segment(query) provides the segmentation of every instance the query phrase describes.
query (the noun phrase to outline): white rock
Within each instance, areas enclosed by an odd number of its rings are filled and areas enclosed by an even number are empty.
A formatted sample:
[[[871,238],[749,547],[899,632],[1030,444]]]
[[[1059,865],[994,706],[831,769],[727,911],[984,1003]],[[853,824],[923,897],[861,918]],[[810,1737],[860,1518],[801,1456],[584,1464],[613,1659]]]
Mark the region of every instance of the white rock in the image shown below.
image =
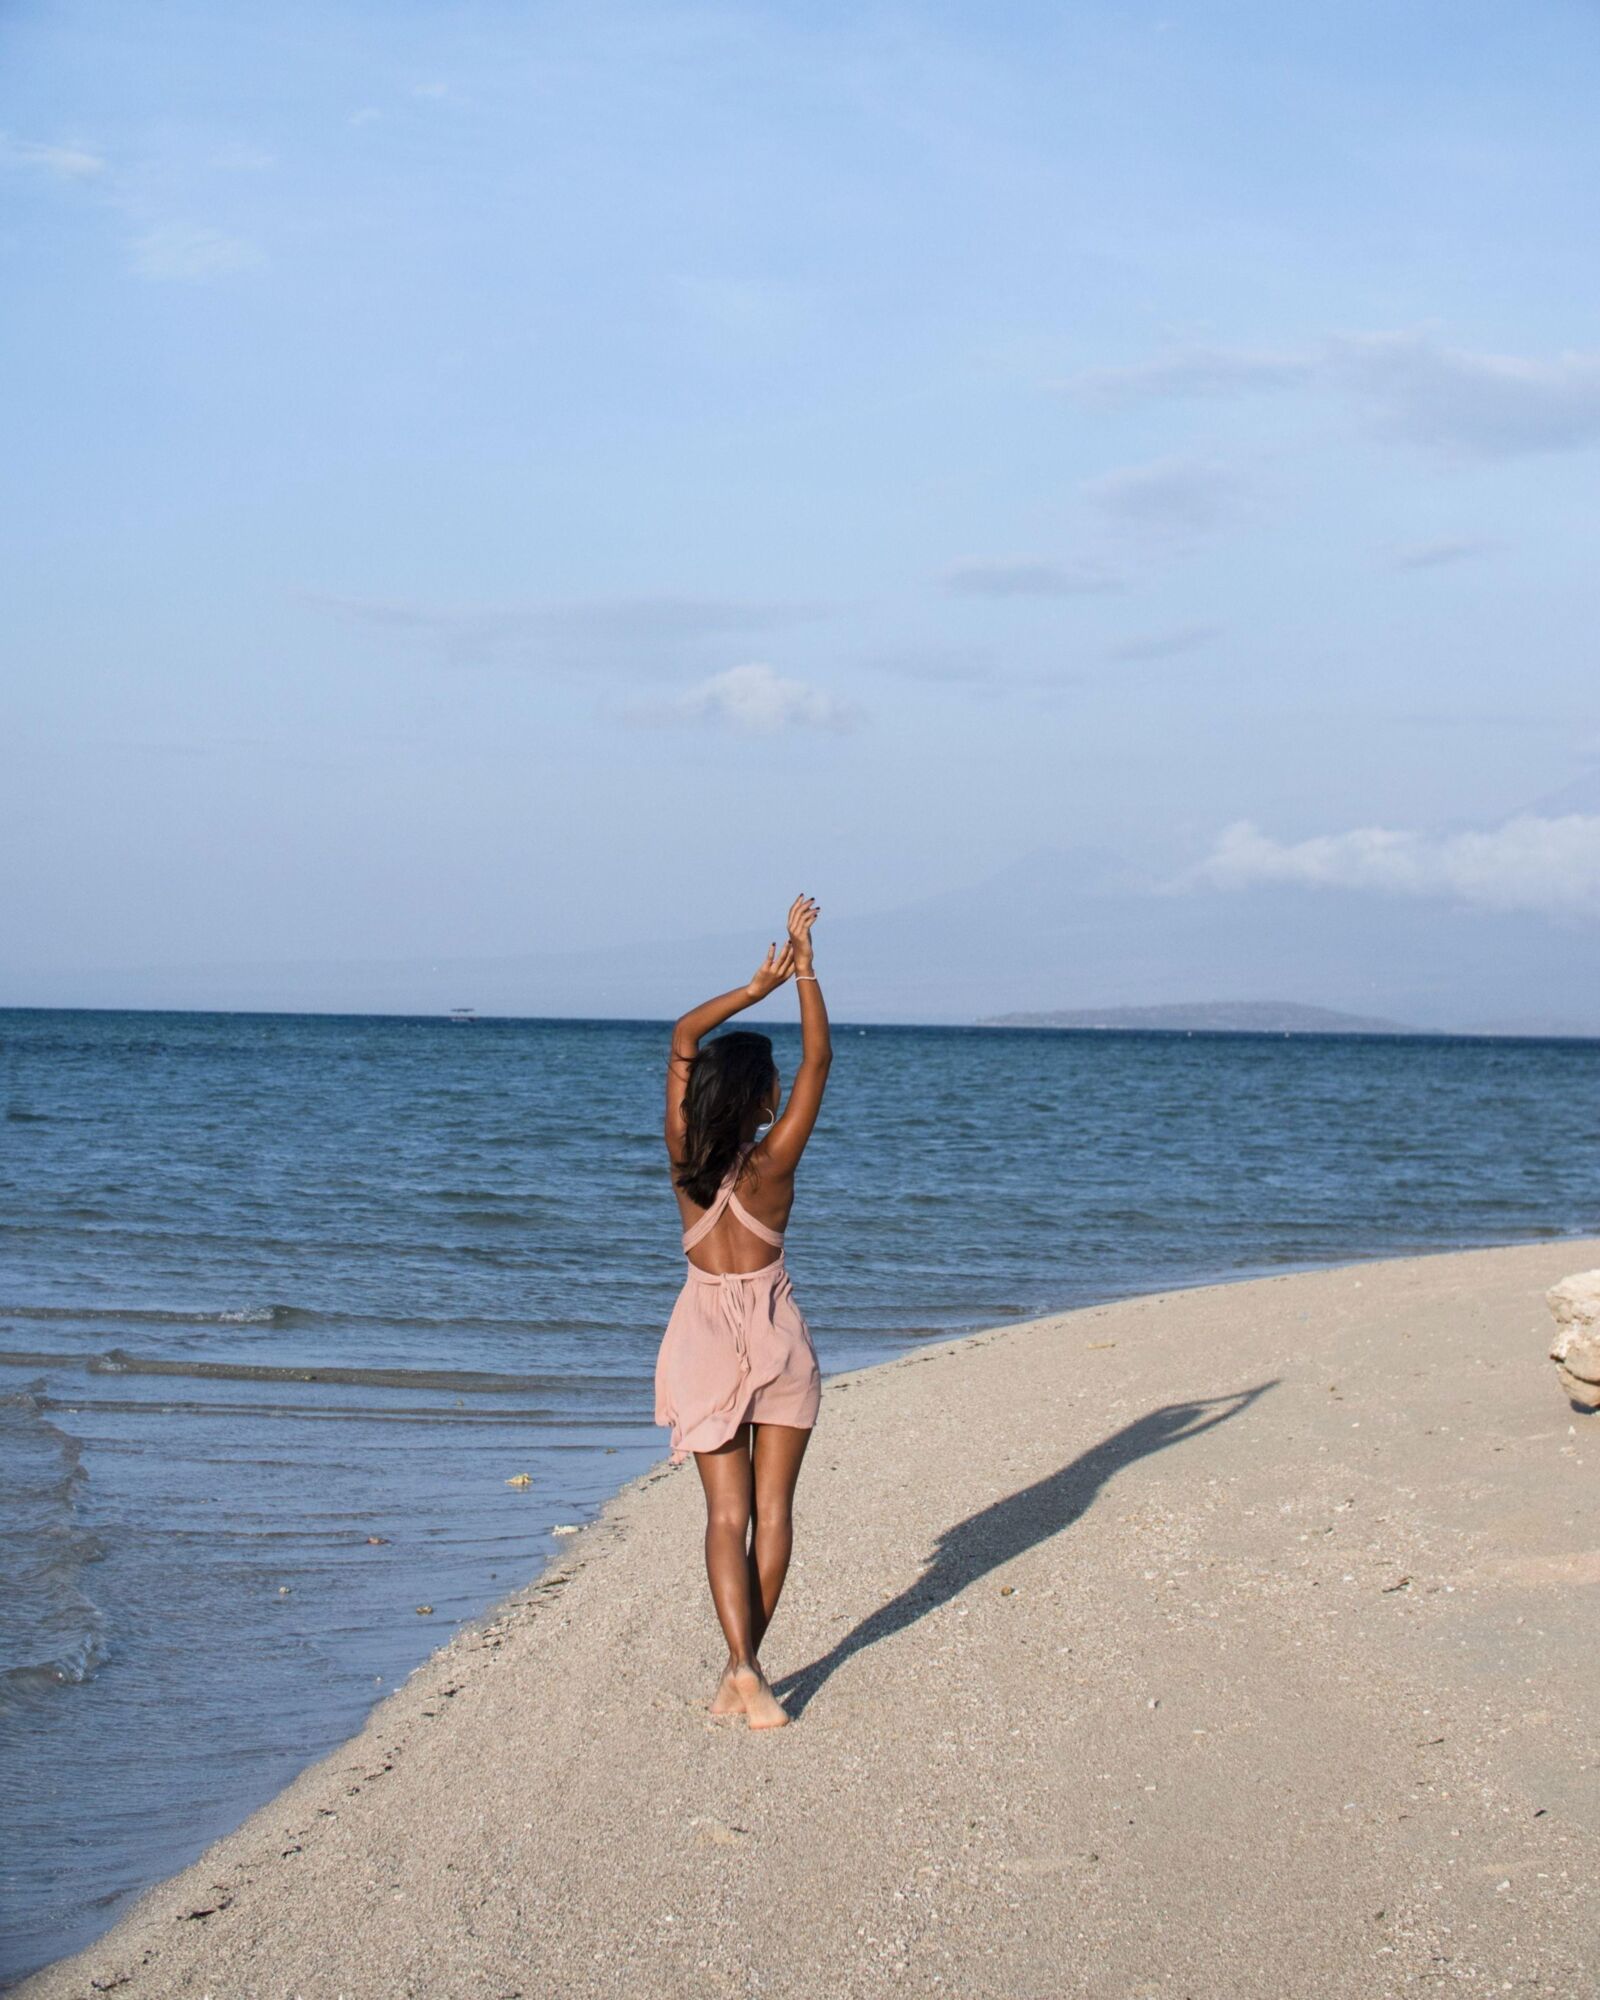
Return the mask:
[[[1600,1333],[1565,1329],[1560,1332],[1551,1350],[1551,1357],[1573,1374],[1587,1381],[1600,1382]]]
[[[1600,1409],[1600,1381],[1586,1381],[1573,1374],[1563,1365],[1558,1364],[1558,1376],[1562,1387],[1572,1402],[1580,1407],[1592,1410]]]
[[[1546,1297],[1558,1326],[1591,1327],[1600,1328],[1600,1270],[1591,1270],[1570,1276],[1548,1289]]]
[[[1600,1270],[1574,1274],[1548,1290],[1546,1297],[1558,1327],[1549,1354],[1557,1364],[1560,1384],[1574,1404],[1587,1409],[1600,1409]]]

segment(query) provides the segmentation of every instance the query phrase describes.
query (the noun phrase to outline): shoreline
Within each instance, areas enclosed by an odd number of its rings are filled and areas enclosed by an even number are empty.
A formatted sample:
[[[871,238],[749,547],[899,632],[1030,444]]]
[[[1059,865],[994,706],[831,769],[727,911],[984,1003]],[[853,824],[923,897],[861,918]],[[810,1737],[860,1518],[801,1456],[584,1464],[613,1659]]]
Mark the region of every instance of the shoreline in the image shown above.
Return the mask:
[[[766,1663],[797,1724],[765,1739],[703,1719],[719,1642],[699,1563],[699,1486],[663,1459],[619,1488],[535,1577],[471,1621],[372,1708],[364,1726],[180,1872],[146,1891],[102,1938],[7,1989],[25,2000],[95,1993],[373,1995],[558,1990],[569,1993],[788,1992],[1118,1993],[1183,1970],[1197,1996],[1384,1994],[1442,1974],[1485,1994],[1533,1962],[1552,1981],[1594,1966],[1577,1899],[1600,1859],[1600,1826],[1583,1749],[1583,1656],[1600,1634],[1592,1590],[1545,1602],[1552,1590],[1600,1581],[1594,1484],[1573,1475],[1600,1442],[1561,1398],[1549,1360],[1543,1288],[1600,1260],[1600,1237],[1562,1238],[1303,1268],[1140,1294],[922,1343],[884,1362],[830,1376],[797,1502],[797,1555]],[[1196,1517],[1233,1508],[1217,1492],[1272,1478],[1237,1434],[1284,1389],[1307,1401],[1303,1448],[1276,1463],[1280,1521],[1313,1511],[1373,1518],[1366,1444],[1339,1429],[1402,1432],[1425,1479],[1378,1519],[1396,1549],[1357,1615],[1410,1639],[1488,1588],[1458,1561],[1427,1580],[1439,1536],[1508,1545],[1498,1582],[1539,1610],[1456,1639],[1503,1708],[1514,1683],[1487,1658],[1497,1646],[1570,1687],[1509,1722],[1551,1799],[1526,1826],[1494,1828],[1506,1871],[1570,1845],[1563,1890],[1474,1905],[1467,1927],[1505,1933],[1475,1972],[1438,1947],[1460,1927],[1434,1918],[1415,1883],[1374,1901],[1338,1952],[1313,1954],[1286,1985],[1283,1942],[1251,1969],[1215,1921],[1235,1878],[1208,1853],[1222,1802],[1237,1804],[1238,1770],[1196,1774],[1209,1808],[1108,1895],[1116,1814],[1083,1805],[1106,1780],[1131,1812],[1196,1741],[1230,1734],[1220,1715],[1172,1742],[1134,1784],[1118,1767],[1168,1708],[1203,1709],[1222,1654],[1311,1641],[1323,1613],[1285,1602],[1281,1564],[1319,1556],[1256,1501],[1188,1579],[1245,1562],[1228,1609],[1165,1618],[1158,1589],[1173,1541],[1197,1560]],[[1251,1775],[1270,1794],[1291,1778],[1316,1809],[1277,1820],[1249,1875],[1283,1868],[1282,1844],[1308,1833],[1350,1872],[1344,1800],[1326,1827],[1320,1788],[1384,1791],[1386,1769],[1329,1744],[1279,1677],[1245,1671],[1232,1692],[1280,1754]],[[1472,1427],[1424,1421],[1499,1376],[1486,1425],[1536,1426],[1485,1447],[1526,1467],[1508,1515],[1478,1501],[1452,1528],[1430,1515]],[[1105,1515],[1114,1484],[1188,1446],[1196,1470],[1173,1475],[1190,1510],[1157,1506],[1162,1533],[1135,1557]],[[813,1885],[809,1915],[770,1901],[766,1940],[747,1935],[718,1889],[768,1847]],[[1402,1706],[1450,1656],[1413,1645],[1381,1653],[1379,1684]],[[852,1832],[823,1822],[875,1772],[858,1869],[831,1868]],[[1306,1581],[1333,1605],[1375,1557],[1318,1514],[1347,1568]],[[975,1829],[1022,1818],[1053,1836],[973,1859]],[[1451,1330],[1453,1352],[1403,1355],[1416,1311]],[[966,1931],[918,1906],[930,1872],[967,1911]],[[1421,1870],[1439,1877],[1478,1851],[1458,1824]],[[888,1729],[858,1682],[916,1711]],[[1303,1920],[1348,1897],[1305,1879]],[[904,1372],[938,1363],[961,1407]],[[1089,1628],[1051,1608],[1073,1591],[1094,1601]],[[1125,1681],[1153,1676],[1171,1688],[1127,1708]],[[427,1851],[444,1821],[464,1839],[456,1860]],[[968,1651],[989,1661],[974,1683],[945,1669]],[[1318,1462],[1338,1442],[1350,1460],[1331,1484]],[[369,1918],[359,1948],[342,1919],[353,1900]],[[1391,1863],[1420,1857],[1385,1821]],[[1206,1918],[1184,1874],[1213,1875]],[[1225,1386],[1265,1360],[1290,1372]],[[1325,1698],[1360,1703],[1337,1668]],[[1428,1747],[1443,1766],[1460,1723]],[[1444,1800],[1483,1782],[1465,1767]],[[856,1920],[868,1889],[878,1931]],[[507,1784],[511,1742],[526,1784]],[[791,1810],[767,1783],[796,1787]]]
[[[1100,1035],[1163,1035],[1175,1038],[1228,1037],[1270,1040],[1427,1040],[1590,1044],[1600,1040],[1600,1027],[1448,1027],[1399,1024],[1356,1028],[1328,1027],[1171,1026],[1152,1023],[1096,1024],[962,1016],[949,1019],[834,1020],[837,1032],[963,1033],[968,1031]],[[139,1004],[0,1001],[0,1015],[130,1015],[162,1017],[354,1022],[364,1021],[495,1026],[549,1025],[555,1027],[634,1026],[671,1031],[674,1016],[471,1012],[471,1021],[458,1021],[456,1010],[428,1008],[401,1010],[163,1006]]]

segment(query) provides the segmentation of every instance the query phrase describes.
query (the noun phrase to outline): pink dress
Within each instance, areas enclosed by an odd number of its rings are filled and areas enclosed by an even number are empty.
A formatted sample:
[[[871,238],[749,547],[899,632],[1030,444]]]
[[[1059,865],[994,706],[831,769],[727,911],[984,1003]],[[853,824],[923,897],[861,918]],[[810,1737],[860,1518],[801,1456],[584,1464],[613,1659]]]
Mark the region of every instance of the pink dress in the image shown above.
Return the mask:
[[[677,1465],[691,1452],[716,1449],[747,1422],[766,1422],[809,1429],[815,1425],[820,1402],[820,1371],[809,1330],[795,1299],[782,1252],[783,1237],[748,1213],[733,1190],[750,1145],[737,1153],[710,1207],[682,1236],[686,1255],[710,1230],[727,1206],[745,1227],[778,1252],[774,1260],[754,1271],[713,1274],[691,1263],[659,1348],[655,1374],[655,1422],[671,1427],[671,1462]]]

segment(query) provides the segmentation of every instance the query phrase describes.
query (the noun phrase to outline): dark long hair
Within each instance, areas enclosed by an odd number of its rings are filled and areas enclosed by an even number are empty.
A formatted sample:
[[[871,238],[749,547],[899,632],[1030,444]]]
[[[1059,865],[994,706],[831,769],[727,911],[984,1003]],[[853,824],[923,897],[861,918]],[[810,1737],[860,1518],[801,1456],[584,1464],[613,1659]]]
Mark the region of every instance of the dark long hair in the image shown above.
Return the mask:
[[[751,1110],[764,1107],[776,1073],[770,1038],[749,1030],[733,1030],[705,1042],[692,1060],[683,1099],[686,1124],[683,1154],[674,1179],[699,1207],[709,1207],[739,1147]]]

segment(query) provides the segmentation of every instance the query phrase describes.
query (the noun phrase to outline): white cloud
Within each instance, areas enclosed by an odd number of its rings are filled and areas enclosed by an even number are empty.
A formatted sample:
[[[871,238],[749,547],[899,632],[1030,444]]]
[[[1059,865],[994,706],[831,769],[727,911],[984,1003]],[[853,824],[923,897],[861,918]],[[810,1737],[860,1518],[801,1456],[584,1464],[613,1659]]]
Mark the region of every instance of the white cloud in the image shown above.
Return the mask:
[[[211,227],[170,222],[156,227],[133,239],[131,246],[132,267],[142,276],[153,280],[194,281],[253,267],[262,263],[261,251],[247,241]]]
[[[1117,402],[1170,397],[1209,397],[1245,391],[1297,386],[1308,380],[1314,363],[1306,355],[1255,353],[1245,350],[1199,348],[1187,350],[1149,362],[1085,371],[1075,378],[1071,386],[1090,401]]]
[[[995,681],[997,672],[995,656],[988,649],[956,646],[910,646],[869,655],[861,663],[870,670],[934,685],[989,685]]]
[[[945,568],[941,580],[948,594],[992,599],[1055,598],[1116,593],[1127,589],[1129,577],[1154,561],[1181,555],[1201,539],[1223,528],[1238,515],[1250,489],[1244,474],[1213,460],[1169,458],[1116,469],[1080,484],[1085,511],[1085,553],[1064,560],[1019,556],[963,559]]]
[[[125,238],[130,267],[138,276],[157,281],[197,281],[258,266],[265,260],[257,245],[215,227],[155,219],[145,201],[129,186],[126,172],[112,171],[100,155],[77,145],[47,145],[0,135],[0,164],[36,168],[94,191],[87,197],[122,220],[123,229],[134,232]],[[228,145],[210,157],[213,170],[262,172],[274,165],[272,155],[244,145]]]
[[[677,655],[731,635],[752,635],[820,616],[823,606],[661,594],[515,606],[442,607],[310,592],[305,600],[339,616],[407,641],[449,666],[504,665],[513,667],[654,670],[666,653]]]
[[[105,170],[105,160],[100,156],[78,145],[52,145],[14,139],[0,134],[0,160],[23,166],[35,167],[68,180],[88,180],[98,176]]]
[[[1222,348],[1196,348],[1141,364],[1086,372],[1071,386],[1092,400],[1115,401],[1172,397],[1215,397],[1257,390],[1307,386],[1344,397],[1357,405],[1377,432],[1447,454],[1495,457],[1577,448],[1600,440],[1600,354],[1568,351],[1550,360],[1453,349],[1429,335],[1401,332],[1332,336],[1295,355]]]
[[[1233,467],[1208,459],[1173,457],[1116,469],[1081,483],[1083,552],[1066,559],[1014,556],[963,559],[943,570],[941,584],[949,594],[992,599],[1055,598],[1118,593],[1128,588],[1129,580],[1153,563],[1181,556],[1237,518],[1251,494],[1250,479]]]
[[[1131,663],[1164,659],[1201,647],[1219,636],[1221,628],[1215,625],[1195,623],[1165,631],[1133,636],[1107,646],[1104,657],[1114,662]]]
[[[1493,551],[1496,545],[1487,539],[1464,537],[1434,539],[1402,546],[1392,551],[1395,566],[1404,569],[1423,569],[1453,565],[1478,558]]]
[[[1578,447],[1600,437],[1600,355],[1566,354],[1551,362],[1450,350],[1424,338],[1398,334],[1351,337],[1331,342],[1327,366],[1332,377],[1367,405],[1381,430],[1430,447],[1491,457]]]
[[[1170,459],[1115,471],[1085,483],[1082,490],[1090,503],[1117,526],[1160,537],[1206,534],[1219,527],[1232,509],[1241,484],[1239,475],[1220,465],[1201,461]]]
[[[780,676],[769,664],[751,663],[728,668],[696,684],[671,703],[633,709],[629,713],[632,720],[649,723],[716,722],[743,734],[770,735],[794,728],[841,729],[858,720],[855,708],[818,687]]]
[[[997,558],[960,561],[944,571],[943,584],[953,594],[993,597],[1066,596],[1114,591],[1121,587],[1119,579],[1105,566],[1089,562],[1054,562],[1030,558]]]
[[[1515,816],[1496,828],[1438,835],[1370,826],[1289,843],[1276,840],[1248,821],[1235,822],[1220,834],[1211,853],[1182,879],[1179,887],[1199,883],[1229,890],[1264,883],[1291,883],[1313,888],[1345,888],[1408,896],[1446,899],[1497,909],[1600,916],[1600,815],[1574,813],[1559,817]]]

